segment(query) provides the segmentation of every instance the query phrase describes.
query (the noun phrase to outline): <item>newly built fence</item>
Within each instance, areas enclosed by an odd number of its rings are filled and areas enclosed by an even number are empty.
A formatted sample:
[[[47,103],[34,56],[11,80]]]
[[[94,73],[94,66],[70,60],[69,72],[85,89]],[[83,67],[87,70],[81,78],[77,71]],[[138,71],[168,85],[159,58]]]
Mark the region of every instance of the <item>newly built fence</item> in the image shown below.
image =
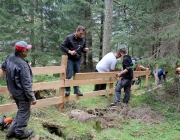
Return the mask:
[[[62,110],[65,102],[68,102],[96,96],[103,95],[108,95],[112,96],[113,92],[114,94],[114,89],[113,84],[118,81],[114,78],[117,72],[107,72],[99,73],[95,72],[85,73],[79,73],[75,75],[74,79],[70,79],[70,80],[66,79],[66,74],[67,56],[62,56],[61,65],[61,66],[38,67],[33,67],[32,69],[33,75],[47,74],[51,74],[60,73],[60,79],[57,81],[45,82],[33,83],[33,91],[49,89],[59,89],[59,96],[38,100],[36,105],[33,105],[32,108],[36,108],[46,106],[57,104],[59,105],[59,110]],[[84,96],[78,96],[75,94],[71,94],[71,95],[67,97],[66,98],[64,94],[65,92],[65,87],[72,86],[95,85],[93,84],[101,84],[105,83],[109,84],[109,88],[105,90],[96,91],[92,91],[84,93],[83,92]],[[9,103],[11,104],[6,104],[0,105],[0,113],[7,112],[16,111],[17,107],[15,103]],[[150,73],[150,71],[146,70],[148,71],[134,71],[134,80],[139,76],[146,76],[145,81],[146,79],[145,86],[148,86],[148,77]],[[0,89],[0,96],[5,94],[9,94],[9,93],[6,86],[1,86]],[[4,77],[5,73],[1,70],[0,71],[0,77]],[[136,89],[138,85],[133,85],[131,89]]]

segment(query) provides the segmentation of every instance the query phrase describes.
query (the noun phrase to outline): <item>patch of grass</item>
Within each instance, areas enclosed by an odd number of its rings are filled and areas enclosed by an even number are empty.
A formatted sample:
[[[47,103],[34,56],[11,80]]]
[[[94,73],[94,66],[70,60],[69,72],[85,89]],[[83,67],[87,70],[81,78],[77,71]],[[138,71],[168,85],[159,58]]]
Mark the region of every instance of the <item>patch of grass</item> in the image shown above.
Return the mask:
[[[134,119],[126,117],[116,115],[112,116],[118,118],[115,127],[113,128],[102,129],[101,125],[95,120],[91,120],[83,123],[79,122],[75,119],[69,119],[70,111],[74,108],[64,108],[61,113],[58,110],[58,105],[54,105],[35,109],[32,110],[30,121],[28,125],[28,129],[34,129],[35,131],[33,135],[39,134],[42,137],[47,140],[52,138],[59,140],[145,140],[149,139],[158,140],[167,140],[172,139],[176,140],[180,139],[180,114],[177,110],[177,104],[179,104],[179,101],[176,96],[170,95],[166,93],[161,89],[155,90],[152,92],[148,92],[139,96],[135,96],[135,94],[138,94],[146,89],[144,86],[145,84],[145,80],[146,79],[142,78],[142,85],[137,90],[133,91],[131,97],[130,101],[129,106],[135,110],[139,108],[142,104],[148,105],[146,106],[151,107],[154,112],[161,115],[166,118],[166,121],[160,121],[152,124],[148,124],[139,119]],[[96,97],[79,100],[65,104],[74,104],[76,109],[84,110],[86,108],[105,108],[112,102],[114,97],[110,98],[106,98],[102,96],[98,96]],[[35,118],[39,118],[49,122],[65,125],[65,128],[61,128],[62,133],[62,137],[59,137],[53,133],[52,135],[47,129],[42,126],[42,122]],[[86,86],[81,86],[80,89],[82,93],[93,91],[94,85],[90,85]],[[3,140],[7,131],[6,129],[4,132],[0,132],[0,140]],[[5,113],[6,116],[15,116],[17,112],[11,112],[9,113]],[[150,85],[153,86],[153,81],[154,79],[150,76],[149,81]],[[7,98],[6,97],[1,101],[6,102]],[[122,91],[121,97],[124,96]]]

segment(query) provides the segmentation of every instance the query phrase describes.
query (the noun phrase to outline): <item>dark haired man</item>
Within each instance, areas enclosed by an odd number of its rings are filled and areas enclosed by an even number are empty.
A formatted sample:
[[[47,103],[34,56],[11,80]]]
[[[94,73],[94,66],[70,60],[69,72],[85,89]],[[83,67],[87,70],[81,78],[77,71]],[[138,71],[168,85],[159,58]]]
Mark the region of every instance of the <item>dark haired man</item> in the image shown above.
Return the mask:
[[[85,30],[85,28],[81,25],[80,25],[76,28],[76,32],[72,34],[68,35],[61,45],[61,50],[65,52],[68,56],[67,68],[66,75],[66,79],[71,79],[72,76],[79,72],[80,72],[81,57],[82,53],[87,53],[89,50],[86,46],[85,38],[83,37]],[[78,86],[74,86],[74,94],[77,94],[79,96],[83,96],[83,95],[80,91]],[[70,94],[70,87],[66,87],[65,96],[69,96]]]
[[[161,77],[162,75],[165,82],[166,80],[166,76],[168,72],[169,71],[166,71],[162,69],[158,69],[158,84],[161,84],[162,79],[161,81]],[[153,71],[154,77],[156,77],[156,70]]]
[[[15,54],[8,55],[6,59],[3,63],[1,68],[6,72],[6,76],[7,86],[10,93],[11,93],[14,100],[18,108],[18,111],[16,116],[9,128],[6,137],[8,139],[14,137],[18,139],[25,139],[29,137],[33,132],[33,130],[25,130],[26,125],[27,126],[30,116],[30,106],[36,104],[36,99],[33,92],[32,91],[32,72],[30,67],[27,61],[23,59],[28,56],[28,52],[32,47],[32,46],[23,41],[22,41],[15,43]]]
[[[112,105],[116,105],[120,102],[121,90],[123,87],[124,89],[125,95],[123,99],[123,103],[127,104],[130,98],[130,92],[133,76],[133,72],[132,67],[133,69],[133,64],[131,58],[127,53],[126,55],[126,50],[125,48],[121,48],[120,51],[120,53],[123,58],[122,67],[123,67],[123,71],[120,71],[122,72],[116,74],[117,77],[122,77],[120,81],[117,84],[115,89],[114,102]]]

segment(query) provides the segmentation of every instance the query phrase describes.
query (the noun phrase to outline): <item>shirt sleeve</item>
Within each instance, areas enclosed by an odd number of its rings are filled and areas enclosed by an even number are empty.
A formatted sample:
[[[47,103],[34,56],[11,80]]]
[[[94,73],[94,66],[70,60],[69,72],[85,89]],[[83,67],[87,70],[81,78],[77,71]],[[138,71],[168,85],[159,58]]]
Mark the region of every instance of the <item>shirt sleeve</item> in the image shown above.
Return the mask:
[[[163,78],[165,82],[166,80],[166,75],[163,74]]]
[[[66,53],[68,53],[69,47],[68,49],[69,41],[68,37],[66,37],[66,38],[61,45],[61,50]]]
[[[84,37],[83,39],[84,43],[83,46],[81,50],[83,53],[87,53],[88,52],[84,51],[84,48],[86,48],[86,41]]]

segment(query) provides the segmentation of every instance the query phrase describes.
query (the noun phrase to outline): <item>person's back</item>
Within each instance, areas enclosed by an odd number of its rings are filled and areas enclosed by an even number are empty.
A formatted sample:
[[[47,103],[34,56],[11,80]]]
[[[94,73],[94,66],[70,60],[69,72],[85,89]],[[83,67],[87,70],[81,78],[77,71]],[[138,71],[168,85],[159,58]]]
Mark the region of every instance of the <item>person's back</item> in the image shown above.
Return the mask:
[[[5,70],[7,74],[6,75],[6,79],[8,84],[7,85],[9,91],[16,99],[23,100],[28,100],[26,94],[24,94],[24,89],[29,90],[31,90],[31,88],[29,89],[22,87],[21,82],[25,83],[30,87],[32,87],[32,74],[31,70],[27,62],[23,59],[16,55],[12,54],[13,55],[9,55],[6,60],[6,66]],[[28,92],[33,92],[31,91],[25,91]],[[23,77],[23,78],[21,77],[22,75]],[[30,97],[33,98],[33,97],[34,96]],[[30,78],[31,80],[29,80]]]
[[[112,70],[114,70],[115,66],[117,62],[117,60],[115,56],[112,52],[111,52],[107,54],[97,63],[96,68],[98,72],[108,72]]]
[[[164,71],[163,69],[158,69],[158,76],[159,76],[163,75]]]

